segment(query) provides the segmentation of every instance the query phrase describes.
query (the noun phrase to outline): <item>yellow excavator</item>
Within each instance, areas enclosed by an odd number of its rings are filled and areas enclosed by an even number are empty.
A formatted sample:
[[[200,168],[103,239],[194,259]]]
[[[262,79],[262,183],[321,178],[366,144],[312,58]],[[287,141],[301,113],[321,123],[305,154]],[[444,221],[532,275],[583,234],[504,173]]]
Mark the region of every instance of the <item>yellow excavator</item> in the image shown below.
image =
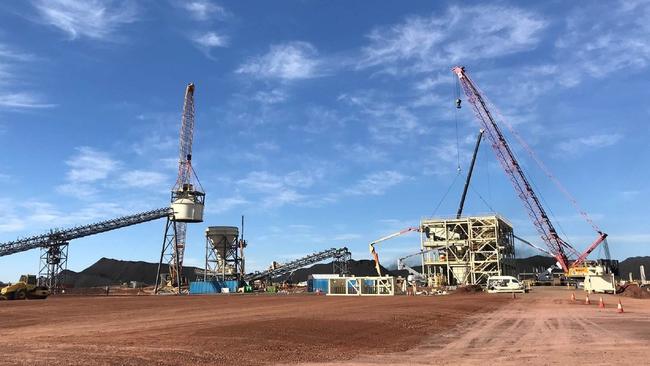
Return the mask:
[[[35,299],[45,299],[50,295],[50,291],[45,286],[39,286],[35,275],[21,275],[19,281],[13,284],[3,287],[0,291],[0,300],[14,300]]]

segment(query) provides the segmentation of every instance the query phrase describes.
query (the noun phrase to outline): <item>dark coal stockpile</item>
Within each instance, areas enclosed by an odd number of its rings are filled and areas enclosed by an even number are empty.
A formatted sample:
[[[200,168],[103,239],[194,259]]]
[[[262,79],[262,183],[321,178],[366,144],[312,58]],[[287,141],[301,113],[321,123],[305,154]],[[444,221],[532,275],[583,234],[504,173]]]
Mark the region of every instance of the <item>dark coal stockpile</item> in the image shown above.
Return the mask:
[[[517,273],[538,273],[546,271],[549,267],[554,266],[557,261],[555,258],[550,257],[546,256],[537,255],[532,257],[524,258],[516,258],[515,263]]]
[[[619,263],[619,274],[622,279],[629,279],[629,273],[632,273],[633,279],[640,279],[640,266],[643,265],[645,270],[645,275],[647,279],[650,279],[650,256],[639,256],[635,257],[630,257]]]
[[[70,287],[92,287],[121,284],[126,282],[135,281],[143,283],[146,285],[153,285],[155,280],[158,264],[139,261],[126,261],[104,258],[102,258],[94,264],[80,272],[76,272],[68,270],[62,272],[63,282]],[[196,277],[195,271],[197,267],[183,267],[183,274],[190,280],[194,280]],[[167,273],[169,269],[164,264],[160,272]]]

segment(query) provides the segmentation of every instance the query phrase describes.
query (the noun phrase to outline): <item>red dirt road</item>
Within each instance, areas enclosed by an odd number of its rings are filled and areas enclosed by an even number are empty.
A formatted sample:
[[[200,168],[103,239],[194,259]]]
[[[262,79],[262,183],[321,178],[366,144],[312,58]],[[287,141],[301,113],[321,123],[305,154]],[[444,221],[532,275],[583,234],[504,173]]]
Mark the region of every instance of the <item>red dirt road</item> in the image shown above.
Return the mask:
[[[94,365],[107,364],[134,365],[174,365],[207,364],[249,365],[350,360],[360,356],[406,352],[431,335],[446,333],[475,314],[493,311],[513,301],[508,295],[467,294],[435,297],[362,297],[292,296],[207,296],[173,297],[169,296],[111,297],[52,297],[43,301],[0,301],[0,348],[3,353],[0,364]]]
[[[335,362],[328,365],[464,365],[644,365],[650,364],[650,300],[622,298],[625,313],[619,315],[616,308],[618,298],[612,295],[604,295],[605,309],[598,309],[599,295],[591,295],[591,305],[583,305],[585,293],[581,291],[576,292],[577,302],[570,301],[571,290],[556,288],[536,288],[532,293],[520,295],[511,303],[492,312],[477,315],[469,319],[461,326],[452,331],[432,336],[410,351],[379,356],[363,356],[347,362]]]

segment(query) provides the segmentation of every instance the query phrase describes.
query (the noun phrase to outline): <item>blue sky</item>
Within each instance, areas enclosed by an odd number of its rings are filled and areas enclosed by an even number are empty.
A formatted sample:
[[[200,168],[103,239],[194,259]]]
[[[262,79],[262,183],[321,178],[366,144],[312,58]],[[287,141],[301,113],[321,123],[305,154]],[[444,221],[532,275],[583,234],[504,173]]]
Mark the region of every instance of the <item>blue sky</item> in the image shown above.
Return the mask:
[[[455,80],[449,68],[462,63],[494,104],[605,231],[615,258],[650,254],[650,230],[647,225],[649,140],[647,86],[650,79],[650,5],[649,1],[597,2],[407,2],[336,2],[98,1],[42,1],[7,2],[0,11],[0,138],[2,145],[0,180],[5,188],[0,197],[0,241],[166,206],[175,178],[183,89],[189,81],[196,83],[195,167],[206,192],[206,222],[189,226],[186,265],[202,265],[206,225],[239,225],[240,215],[247,215],[248,269],[264,268],[273,260],[281,261],[326,248],[348,245],[356,259],[368,258],[367,242],[416,223],[425,216],[454,214],[464,178],[457,176],[458,159],[464,174],[479,127],[467,105],[458,112],[454,107]],[[69,269],[80,270],[102,257],[157,261],[165,222],[158,221],[74,241],[70,247]],[[483,143],[466,207],[468,215],[497,211],[514,223],[516,233],[539,244],[533,227],[489,147]],[[584,248],[596,235],[511,137],[512,144],[564,237],[578,248]],[[0,258],[0,280],[13,280],[19,273],[38,272],[38,250]],[[419,238],[414,234],[381,245],[380,255],[389,265],[398,256],[419,250]],[[534,253],[521,247],[522,256]]]

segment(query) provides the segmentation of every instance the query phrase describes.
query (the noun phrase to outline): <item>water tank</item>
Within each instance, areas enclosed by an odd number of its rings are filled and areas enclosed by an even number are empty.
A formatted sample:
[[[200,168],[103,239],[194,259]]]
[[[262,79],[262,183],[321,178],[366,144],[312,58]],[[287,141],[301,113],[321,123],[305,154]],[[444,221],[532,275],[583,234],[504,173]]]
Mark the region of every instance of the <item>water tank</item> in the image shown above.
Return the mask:
[[[174,200],[171,206],[174,212],[174,217],[175,221],[182,222],[193,222],[195,223],[203,221],[203,211],[204,207],[203,203],[197,201],[191,196],[189,197],[185,197]]]
[[[228,226],[211,226],[206,229],[206,236],[210,241],[215,249],[220,253],[225,253],[226,248],[231,248],[233,244],[239,235],[239,231],[238,227]]]

